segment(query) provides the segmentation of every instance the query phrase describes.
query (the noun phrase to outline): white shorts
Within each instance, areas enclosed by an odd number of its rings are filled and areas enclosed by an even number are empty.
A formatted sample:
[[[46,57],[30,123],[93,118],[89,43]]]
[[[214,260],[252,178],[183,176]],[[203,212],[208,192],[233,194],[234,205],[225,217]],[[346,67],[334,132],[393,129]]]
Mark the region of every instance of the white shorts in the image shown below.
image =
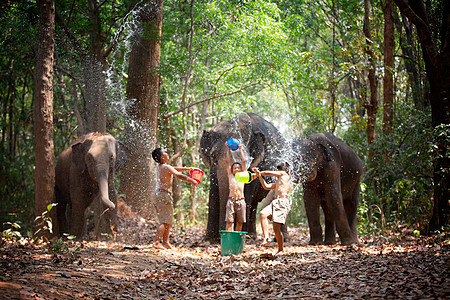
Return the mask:
[[[272,221],[278,223],[285,224],[287,216],[290,210],[291,206],[290,202],[288,198],[275,198],[271,203],[261,210],[262,215],[272,216]]]

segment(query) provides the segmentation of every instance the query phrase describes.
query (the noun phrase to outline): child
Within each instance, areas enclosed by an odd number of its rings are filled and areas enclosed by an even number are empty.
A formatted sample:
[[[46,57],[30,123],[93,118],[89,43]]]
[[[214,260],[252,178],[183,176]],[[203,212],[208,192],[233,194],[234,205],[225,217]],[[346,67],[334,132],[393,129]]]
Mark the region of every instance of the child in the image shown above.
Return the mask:
[[[226,206],[226,215],[225,219],[226,223],[226,231],[233,231],[233,224],[236,220],[236,231],[242,231],[242,226],[246,221],[246,204],[244,196],[244,189],[245,183],[241,182],[237,182],[235,179],[235,174],[247,170],[245,156],[242,148],[242,144],[239,144],[239,149],[241,156],[242,165],[238,162],[234,162],[230,167],[230,149],[225,141],[225,145],[227,148],[227,153],[226,157],[227,165],[227,170],[229,185],[229,193],[228,200]]]
[[[277,166],[277,171],[259,171],[256,167],[251,170],[256,173],[264,189],[269,190],[274,190],[274,198],[271,203],[261,210],[260,215],[261,225],[263,233],[263,242],[260,246],[264,246],[270,243],[270,240],[268,230],[268,223],[267,218],[272,215],[273,224],[273,228],[277,241],[278,247],[278,251],[276,254],[283,252],[283,248],[284,238],[281,229],[282,224],[285,224],[287,216],[290,210],[290,202],[288,198],[288,195],[290,187],[289,164],[284,162]],[[278,177],[277,182],[268,184],[261,176],[273,176]]]
[[[169,158],[168,154],[160,148],[156,148],[152,153],[153,159],[159,164],[157,167],[157,181],[155,193],[155,200],[157,212],[160,224],[157,230],[155,240],[153,247],[159,249],[170,249],[173,247],[169,242],[170,229],[173,222],[173,200],[171,195],[172,191],[172,184],[173,176],[189,183],[197,187],[198,183],[193,179],[180,173],[182,171],[189,171],[194,168],[178,167],[174,167],[166,164]]]

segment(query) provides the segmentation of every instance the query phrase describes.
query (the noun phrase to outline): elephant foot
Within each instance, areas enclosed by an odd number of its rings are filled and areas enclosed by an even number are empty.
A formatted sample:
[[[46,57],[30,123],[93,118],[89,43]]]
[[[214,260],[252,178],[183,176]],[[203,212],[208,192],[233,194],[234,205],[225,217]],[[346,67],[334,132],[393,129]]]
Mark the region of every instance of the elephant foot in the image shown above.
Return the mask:
[[[341,240],[341,245],[344,246],[348,246],[356,244],[358,244],[358,240],[356,239],[357,240],[353,239],[347,239],[345,240]]]
[[[344,246],[348,246],[358,244],[358,238],[352,237],[348,237],[344,238],[341,238],[341,245]]]
[[[321,240],[310,240],[308,244],[311,245],[323,245],[323,241]]]
[[[325,240],[324,243],[326,245],[335,245],[336,244],[336,240]]]
[[[219,244],[220,242],[220,237],[213,237],[205,236],[205,241],[206,241],[212,244]]]

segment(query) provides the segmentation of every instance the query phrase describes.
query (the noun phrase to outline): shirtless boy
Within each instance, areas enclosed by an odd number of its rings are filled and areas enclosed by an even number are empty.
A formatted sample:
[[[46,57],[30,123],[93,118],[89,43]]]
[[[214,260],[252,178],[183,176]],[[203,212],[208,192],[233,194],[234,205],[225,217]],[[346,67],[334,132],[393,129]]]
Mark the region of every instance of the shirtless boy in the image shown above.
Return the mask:
[[[226,215],[225,219],[226,223],[226,231],[233,231],[233,225],[236,220],[236,231],[241,231],[243,225],[246,221],[246,204],[244,196],[244,189],[245,183],[241,182],[237,182],[235,179],[235,174],[239,172],[246,171],[247,169],[245,156],[242,148],[242,144],[239,144],[239,149],[241,156],[242,165],[238,162],[234,162],[230,167],[230,149],[225,141],[225,145],[227,148],[227,154],[226,158],[227,164],[227,170],[229,185],[229,193],[228,200],[226,206]]]
[[[290,202],[288,198],[288,195],[290,187],[289,164],[284,162],[277,166],[277,171],[259,171],[256,167],[251,170],[256,173],[264,189],[269,190],[274,190],[274,198],[271,203],[261,210],[260,215],[261,225],[263,233],[263,242],[260,246],[264,246],[270,243],[270,239],[268,229],[268,223],[267,218],[272,215],[273,225],[273,229],[277,240],[278,248],[277,254],[283,251],[284,238],[281,229],[281,225],[285,224],[287,216],[290,210]],[[278,178],[276,182],[268,184],[261,176],[273,176]]]
[[[153,247],[159,249],[170,249],[173,247],[169,242],[169,238],[171,226],[173,223],[173,211],[172,186],[173,176],[189,183],[197,187],[198,183],[193,179],[179,172],[192,170],[194,168],[180,167],[174,167],[165,163],[169,160],[168,154],[160,148],[156,148],[152,153],[153,159],[158,163],[157,170],[157,180],[155,194],[155,199],[157,212],[160,224],[157,230]]]

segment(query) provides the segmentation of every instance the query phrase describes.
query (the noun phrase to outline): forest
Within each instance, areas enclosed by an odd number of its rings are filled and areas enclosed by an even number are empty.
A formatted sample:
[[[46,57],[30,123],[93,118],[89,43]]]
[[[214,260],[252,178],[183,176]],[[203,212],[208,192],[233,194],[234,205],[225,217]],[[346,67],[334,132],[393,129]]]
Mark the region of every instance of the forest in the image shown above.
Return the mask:
[[[450,2],[442,0],[165,0],[24,0],[7,0],[0,3],[0,23],[2,27],[0,93],[1,100],[0,183],[0,290],[13,299],[58,298],[116,299],[133,298],[220,298],[225,299],[290,298],[444,298],[450,294],[448,275],[450,163]],[[357,216],[358,245],[309,246],[308,225],[301,183],[291,189],[292,206],[286,222],[291,238],[284,257],[278,258],[257,246],[259,240],[248,237],[246,252],[242,256],[220,257],[220,245],[204,240],[208,220],[212,173],[201,154],[201,137],[221,121],[236,120],[244,113],[254,113],[274,125],[288,142],[317,133],[330,132],[348,144],[364,162]],[[118,218],[114,228],[97,220],[97,207],[90,206],[87,213],[88,240],[82,241],[61,233],[55,206],[55,170],[59,153],[90,132],[109,133],[127,149],[127,159],[112,179],[117,195]],[[163,254],[150,247],[157,226],[154,206],[155,163],[150,154],[158,146],[168,151],[170,164],[179,167],[197,167],[206,172],[197,189],[175,178],[173,184],[174,225],[171,238],[176,248]],[[280,284],[277,279],[283,272],[293,275]],[[41,285],[30,274],[46,278]],[[97,227],[111,231],[96,236]],[[80,283],[76,277],[90,280],[88,285]],[[303,293],[291,292],[294,285]],[[257,272],[252,278],[238,279]]]

